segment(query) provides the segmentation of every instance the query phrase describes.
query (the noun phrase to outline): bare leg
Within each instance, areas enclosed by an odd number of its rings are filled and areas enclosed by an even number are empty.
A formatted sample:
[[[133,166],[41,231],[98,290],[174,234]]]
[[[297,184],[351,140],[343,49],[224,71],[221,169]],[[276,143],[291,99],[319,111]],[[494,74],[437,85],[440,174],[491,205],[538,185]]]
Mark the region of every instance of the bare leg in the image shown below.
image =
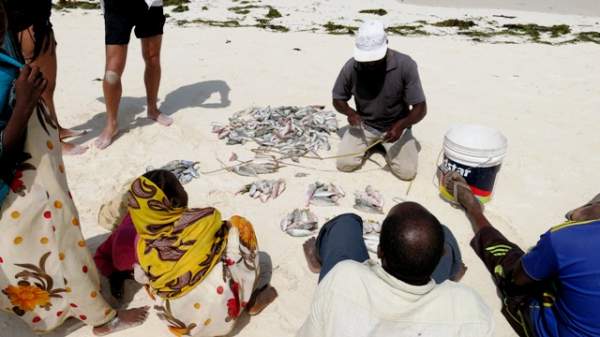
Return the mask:
[[[162,35],[160,35],[142,39],[142,52],[145,63],[145,69],[144,78],[147,95],[148,118],[149,118],[163,125],[168,126],[172,124],[173,120],[159,111],[157,104],[161,75],[160,55],[162,40]]]
[[[59,136],[61,140],[63,153],[68,154],[75,155],[84,153],[87,149],[87,147],[75,145],[70,143],[62,142],[63,138],[71,137],[80,135],[84,133],[83,131],[77,131],[63,128],[60,124],[58,120],[54,103],[53,97],[56,85],[57,71],[57,63],[56,46],[53,35],[50,35],[46,38],[51,40],[50,45],[47,50],[38,55],[36,59],[30,62],[33,57],[34,48],[35,44],[33,26],[19,33],[19,40],[21,43],[21,49],[24,57],[30,64],[37,65],[47,80],[48,84],[45,90],[41,95],[50,113],[51,117],[56,123],[59,129]]]
[[[321,264],[318,258],[316,243],[316,239],[314,237],[309,239],[303,244],[303,248],[306,260],[310,271],[314,273],[319,273],[321,269]]]
[[[93,333],[98,336],[102,336],[138,326],[145,322],[146,318],[147,320],[149,306],[144,307],[129,309],[119,310],[117,316],[112,320],[104,325],[93,328]]]
[[[106,59],[105,74],[103,82],[103,89],[106,107],[107,117],[107,122],[105,128],[95,142],[96,147],[103,149],[109,146],[118,132],[118,113],[119,105],[122,94],[122,90],[121,77],[124,71],[127,55],[127,45],[106,45]]]

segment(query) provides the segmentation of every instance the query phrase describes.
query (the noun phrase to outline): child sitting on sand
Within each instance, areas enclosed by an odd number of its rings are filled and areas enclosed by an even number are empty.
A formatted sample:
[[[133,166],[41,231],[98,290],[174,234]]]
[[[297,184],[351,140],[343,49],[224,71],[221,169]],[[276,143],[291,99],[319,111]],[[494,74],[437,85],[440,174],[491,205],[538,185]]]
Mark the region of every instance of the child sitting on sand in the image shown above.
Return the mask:
[[[110,279],[114,297],[122,297],[123,280],[133,273],[136,281],[144,284],[155,304],[158,316],[167,323],[169,331],[177,335],[212,336],[224,335],[230,332],[236,320],[245,308],[251,316],[257,314],[277,297],[277,291],[269,285],[270,273],[269,262],[261,260],[252,224],[242,217],[234,216],[227,221],[222,220],[220,212],[213,208],[187,208],[188,197],[183,187],[170,171],[155,169],[134,180],[128,193],[128,213],[119,226],[99,248],[94,258],[99,270]]]

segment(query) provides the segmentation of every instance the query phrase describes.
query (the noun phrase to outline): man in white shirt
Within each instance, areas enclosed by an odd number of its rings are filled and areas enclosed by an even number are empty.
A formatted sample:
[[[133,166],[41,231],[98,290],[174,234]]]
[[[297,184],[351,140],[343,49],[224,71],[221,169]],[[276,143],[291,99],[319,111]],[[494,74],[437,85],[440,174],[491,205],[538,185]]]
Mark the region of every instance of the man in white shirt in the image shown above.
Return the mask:
[[[125,68],[129,39],[133,29],[136,37],[141,39],[143,57],[146,65],[144,76],[147,98],[148,118],[168,127],[173,120],[160,112],[157,106],[157,99],[161,75],[160,55],[163,30],[165,19],[162,0],[103,0],[105,26],[106,64],[103,88],[107,114],[107,120],[105,128],[95,142],[96,147],[103,149],[110,145],[119,130],[117,121],[119,105],[122,94],[121,77]]]
[[[449,280],[438,285],[431,277],[444,252],[444,232],[438,220],[422,206],[416,203],[408,202],[395,205],[383,222],[378,252],[379,262],[372,260],[361,261],[362,251],[366,251],[362,237],[362,220],[354,214],[341,215],[324,226],[316,242],[304,247],[311,270],[331,265],[331,260],[337,261],[321,280],[315,293],[309,316],[296,337],[366,337],[407,336],[438,337],[442,336],[479,337],[492,336],[494,327],[491,311],[476,292],[467,287]]]

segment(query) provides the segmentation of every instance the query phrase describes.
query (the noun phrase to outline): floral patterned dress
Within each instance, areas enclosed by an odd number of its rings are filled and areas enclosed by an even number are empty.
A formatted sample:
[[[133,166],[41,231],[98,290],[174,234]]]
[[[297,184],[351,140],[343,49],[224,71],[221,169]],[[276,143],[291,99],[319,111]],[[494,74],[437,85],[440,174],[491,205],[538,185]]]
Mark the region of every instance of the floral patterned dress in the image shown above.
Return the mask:
[[[154,308],[160,317],[167,325],[169,331],[177,337],[188,336],[202,337],[226,335],[233,329],[235,322],[246,306],[253,292],[259,271],[256,237],[251,224],[246,221],[235,221],[236,217],[232,217],[227,246],[221,260],[204,280],[183,297],[169,300],[152,296],[156,304]]]
[[[0,229],[2,233],[0,245],[0,309],[17,315],[37,333],[47,332],[59,326],[69,317],[74,317],[91,326],[101,325],[112,319],[116,313],[105,301],[100,294],[99,276],[82,234],[77,211],[68,188],[57,129],[48,116],[44,107],[39,106],[29,120],[23,157],[14,180],[10,185],[10,191],[0,208]]]

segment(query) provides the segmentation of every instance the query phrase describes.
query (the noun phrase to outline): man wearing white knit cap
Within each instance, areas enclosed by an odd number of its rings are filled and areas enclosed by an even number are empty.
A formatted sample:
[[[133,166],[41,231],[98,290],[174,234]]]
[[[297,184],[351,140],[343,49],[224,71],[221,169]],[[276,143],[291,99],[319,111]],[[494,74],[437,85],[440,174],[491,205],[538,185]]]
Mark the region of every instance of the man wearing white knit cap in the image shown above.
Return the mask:
[[[339,171],[350,172],[360,168],[365,159],[365,154],[360,154],[381,139],[386,152],[386,160],[392,173],[402,180],[412,180],[416,175],[418,163],[418,144],[411,131],[412,126],[423,119],[427,111],[426,102],[416,64],[409,56],[388,48],[388,41],[383,24],[378,21],[368,21],[361,26],[358,32],[354,49],[354,57],[347,62],[342,69],[333,88],[333,105],[337,111],[347,116],[350,127],[343,136],[339,149],[340,157],[336,164]],[[355,109],[349,106],[348,102],[353,96],[355,101]]]

